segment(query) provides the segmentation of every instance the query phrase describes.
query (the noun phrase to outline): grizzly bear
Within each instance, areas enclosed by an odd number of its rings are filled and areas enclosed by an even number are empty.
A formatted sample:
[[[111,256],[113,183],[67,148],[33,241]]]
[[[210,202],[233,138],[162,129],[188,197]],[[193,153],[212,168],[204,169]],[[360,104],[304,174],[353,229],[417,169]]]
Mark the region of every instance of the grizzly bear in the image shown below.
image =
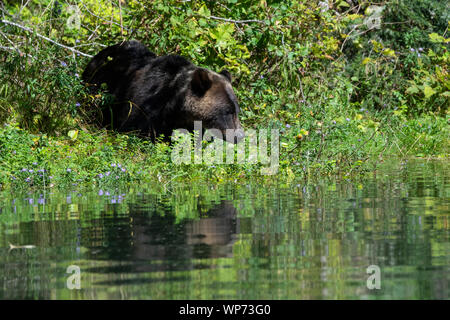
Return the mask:
[[[243,138],[243,131],[238,117],[239,107],[236,96],[231,85],[231,74],[224,69],[220,74],[204,68],[198,67],[183,57],[176,55],[157,56],[151,52],[140,42],[134,40],[117,44],[106,48],[93,57],[86,67],[82,75],[83,81],[95,91],[106,85],[107,90],[113,98],[102,108],[102,125],[110,129],[122,132],[135,132],[142,136],[150,137],[154,141],[163,134],[165,140],[169,139],[173,130],[182,128],[190,131],[194,130],[194,121],[201,121],[202,129],[218,129],[231,142],[236,143]],[[226,135],[226,130],[234,130],[232,135]]]

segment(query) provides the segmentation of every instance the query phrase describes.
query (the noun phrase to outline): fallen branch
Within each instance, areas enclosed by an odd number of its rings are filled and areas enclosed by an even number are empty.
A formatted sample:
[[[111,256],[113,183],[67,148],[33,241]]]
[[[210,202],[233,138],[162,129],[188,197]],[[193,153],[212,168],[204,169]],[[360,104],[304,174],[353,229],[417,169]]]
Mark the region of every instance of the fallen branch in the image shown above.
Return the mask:
[[[29,54],[25,54],[21,52],[21,51],[14,47],[12,47],[0,46],[0,50],[5,51],[9,51],[16,52],[20,55],[22,55],[20,56],[26,55],[27,57],[34,58],[33,56]]]
[[[21,52],[16,49],[17,48],[12,47],[0,46],[0,50],[11,51],[15,51],[20,54]]]
[[[87,57],[92,58],[93,56],[82,52],[77,50],[72,47],[66,46],[55,41],[49,38],[38,33],[32,29],[13,22],[6,20],[0,20],[1,22],[2,23],[17,27],[17,28],[34,33],[37,36],[58,46],[66,49],[83,56]]]
[[[252,19],[248,20],[236,20],[225,18],[213,16],[206,16],[198,14],[194,14],[196,15],[203,18],[207,19],[211,19],[223,21],[237,24],[254,23],[266,24],[265,23],[265,21]]]
[[[207,18],[224,21],[234,23],[238,23],[236,24],[243,23],[259,23],[264,24],[265,22],[261,20],[253,20],[255,19],[247,20],[234,20],[226,18],[218,17],[214,16],[210,16],[208,17],[204,17]]]

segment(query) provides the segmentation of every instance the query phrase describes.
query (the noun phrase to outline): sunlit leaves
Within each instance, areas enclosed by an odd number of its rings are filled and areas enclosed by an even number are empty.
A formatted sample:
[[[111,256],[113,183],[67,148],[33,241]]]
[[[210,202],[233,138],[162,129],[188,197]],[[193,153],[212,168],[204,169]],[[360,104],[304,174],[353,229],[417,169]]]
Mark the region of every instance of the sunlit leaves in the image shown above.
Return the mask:
[[[430,99],[429,98],[436,93],[436,91],[434,89],[427,85],[425,85],[423,91],[426,99]]]

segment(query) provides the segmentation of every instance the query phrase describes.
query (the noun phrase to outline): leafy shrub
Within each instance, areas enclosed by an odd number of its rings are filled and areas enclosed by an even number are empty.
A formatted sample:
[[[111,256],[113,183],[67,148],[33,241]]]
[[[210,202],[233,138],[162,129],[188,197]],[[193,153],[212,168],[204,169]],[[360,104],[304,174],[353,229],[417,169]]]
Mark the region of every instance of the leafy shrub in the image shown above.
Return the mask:
[[[88,181],[101,186],[140,180],[164,182],[187,179],[194,180],[211,179],[216,181],[254,177],[260,169],[256,165],[206,166],[174,165],[170,159],[171,146],[161,143],[154,145],[134,137],[99,131],[94,125],[97,112],[109,96],[102,93],[95,95],[84,89],[79,77],[89,58],[106,46],[128,39],[139,39],[158,55],[179,54],[202,66],[218,71],[224,68],[231,70],[241,109],[240,118],[245,128],[278,129],[280,133],[280,175],[290,178],[296,176],[362,172],[388,154],[398,157],[444,154],[448,147],[446,123],[449,101],[448,5],[442,0],[392,0],[379,3],[364,1],[285,1],[263,0],[180,1],[176,0],[129,1],[87,0],[77,1],[33,0],[28,2],[4,1],[0,9],[4,19],[12,23],[0,23],[0,124],[7,123],[0,131],[0,183],[16,178],[16,185],[71,185]],[[373,5],[382,6],[380,29],[367,23],[373,12]],[[33,162],[53,181],[47,181],[42,171],[36,173]],[[37,176],[26,176],[24,169],[33,171]],[[80,29],[70,23],[80,21]],[[13,149],[21,156],[13,157]]]
[[[77,110],[83,97],[83,86],[80,81],[74,60],[62,60],[58,58],[57,49],[52,47],[31,51],[29,47],[24,46],[22,55],[14,52],[8,54],[3,60],[0,76],[0,87],[1,107],[6,114],[10,114],[20,126],[34,132],[43,132],[54,133],[63,128],[74,125],[72,119],[77,114]]]
[[[352,37],[344,51],[349,60],[346,67],[346,71],[356,88],[352,95],[352,101],[363,107],[377,110],[402,108],[410,114],[419,114],[430,111],[443,113],[449,103],[448,60],[448,42],[442,36],[448,27],[449,15],[448,4],[442,1],[424,0],[393,0],[385,3],[382,10],[381,27],[369,29],[363,21],[363,15],[359,19],[360,25],[355,29],[360,31],[357,36]]]

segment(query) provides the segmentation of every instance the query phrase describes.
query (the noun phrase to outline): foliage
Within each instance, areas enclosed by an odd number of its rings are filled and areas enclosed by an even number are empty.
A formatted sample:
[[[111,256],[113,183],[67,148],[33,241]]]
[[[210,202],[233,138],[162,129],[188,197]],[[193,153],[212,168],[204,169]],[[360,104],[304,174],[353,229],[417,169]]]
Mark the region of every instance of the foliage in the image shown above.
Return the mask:
[[[382,10],[381,27],[368,28],[363,15],[356,20],[361,24],[348,25],[352,30],[358,32],[355,36],[351,36],[344,49],[345,54],[349,58],[346,70],[354,86],[359,88],[352,93],[352,102],[369,109],[393,109],[402,108],[404,112],[415,115],[430,111],[445,114],[449,104],[450,84],[448,78],[448,41],[443,37],[447,31],[450,15],[446,2],[429,0],[419,1],[394,0],[386,2]]]
[[[25,3],[6,0],[0,8],[4,22],[0,24],[0,123],[5,124],[0,130],[0,183],[5,187],[23,188],[47,186],[68,186],[92,183],[96,186],[128,184],[138,181],[155,181],[159,182],[207,180],[217,181],[259,178],[260,165],[244,164],[208,166],[204,165],[175,165],[170,158],[172,147],[163,143],[153,145],[135,137],[98,131],[93,120],[100,104],[109,97],[103,94],[94,95],[84,89],[79,77],[89,58],[104,47],[128,39],[139,39],[158,55],[179,54],[187,57],[195,63],[216,71],[226,68],[233,73],[233,85],[240,101],[242,124],[249,129],[277,129],[280,133],[280,177],[291,179],[337,174],[345,177],[372,169],[383,157],[445,156],[448,151],[448,118],[449,92],[448,67],[448,11],[445,3],[433,0],[393,0],[383,3],[380,28],[369,25],[375,3],[360,1],[234,1],[178,1],[174,0],[130,1],[85,0],[79,1],[31,0]]]

